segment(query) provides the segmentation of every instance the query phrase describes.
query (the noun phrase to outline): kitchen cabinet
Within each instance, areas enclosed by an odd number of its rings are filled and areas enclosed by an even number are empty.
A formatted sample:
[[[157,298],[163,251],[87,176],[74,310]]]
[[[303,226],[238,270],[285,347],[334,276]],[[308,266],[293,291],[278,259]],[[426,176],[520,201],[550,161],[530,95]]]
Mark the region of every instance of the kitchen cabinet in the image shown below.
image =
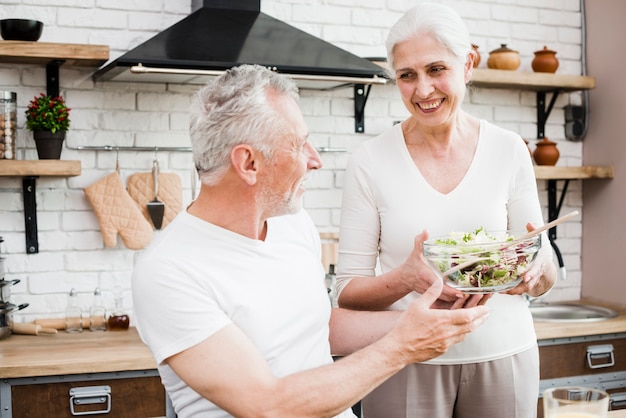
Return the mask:
[[[626,409],[626,333],[617,333],[544,340],[538,341],[540,357],[540,393],[549,387],[564,386],[576,386],[593,387],[607,391],[611,397],[611,410]],[[543,411],[542,396],[538,398],[538,418],[543,418]]]
[[[550,387],[576,385],[599,388],[611,393],[611,409],[622,410],[626,413],[626,307],[605,306],[618,311],[619,315],[615,318],[600,321],[578,322],[534,322],[538,341],[540,358],[540,387],[538,399],[538,418],[543,418],[542,391]],[[600,301],[584,300],[580,303],[604,306]]]
[[[156,369],[137,372],[102,373],[79,375],[64,375],[52,377],[41,377],[5,379],[0,383],[0,389],[4,394],[1,405],[0,418],[69,418],[82,415],[93,415],[120,418],[155,417],[165,417],[167,413],[166,395]]]
[[[141,341],[135,328],[124,331],[84,332],[77,334],[69,334],[62,332],[52,335],[12,335],[0,343],[0,418],[34,417],[51,418],[70,417],[72,412],[79,413],[111,410],[99,415],[115,417],[176,417],[162,384],[151,352]]]

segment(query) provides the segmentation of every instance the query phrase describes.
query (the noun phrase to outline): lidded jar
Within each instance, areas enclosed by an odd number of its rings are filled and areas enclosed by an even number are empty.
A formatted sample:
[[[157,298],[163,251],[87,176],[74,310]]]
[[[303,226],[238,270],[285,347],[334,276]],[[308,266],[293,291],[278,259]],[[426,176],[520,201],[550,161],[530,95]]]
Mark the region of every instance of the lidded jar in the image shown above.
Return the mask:
[[[490,52],[489,57],[487,63],[488,68],[494,69],[509,70],[516,70],[519,66],[521,62],[519,52],[508,48],[506,44],[501,44],[501,47]]]
[[[115,306],[107,321],[107,329],[111,331],[127,330],[129,327],[130,319],[128,315],[124,312],[123,307],[123,298],[121,289],[116,289],[114,296]]]
[[[16,137],[16,123],[17,95],[15,92],[5,91],[0,91],[0,160],[4,159],[9,160],[15,159],[15,155],[16,149],[15,145]]]
[[[557,143],[549,140],[546,136],[544,138],[536,143],[536,147],[533,153],[533,157],[537,165],[554,166],[559,159],[560,153],[557,147]]]
[[[559,61],[556,57],[556,52],[547,48],[546,45],[543,49],[534,52],[535,56],[531,64],[532,69],[536,72],[555,73],[559,65]]]

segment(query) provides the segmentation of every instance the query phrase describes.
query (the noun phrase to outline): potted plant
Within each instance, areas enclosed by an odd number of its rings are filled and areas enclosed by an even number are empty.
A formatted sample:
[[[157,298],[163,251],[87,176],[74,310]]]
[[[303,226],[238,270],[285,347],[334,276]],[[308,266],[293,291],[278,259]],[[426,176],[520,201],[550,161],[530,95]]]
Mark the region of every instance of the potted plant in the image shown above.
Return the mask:
[[[26,128],[33,132],[39,158],[42,159],[60,159],[62,146],[66,133],[69,129],[70,123],[69,114],[70,110],[61,96],[52,97],[42,93],[38,96],[35,96],[28,104],[26,112]]]

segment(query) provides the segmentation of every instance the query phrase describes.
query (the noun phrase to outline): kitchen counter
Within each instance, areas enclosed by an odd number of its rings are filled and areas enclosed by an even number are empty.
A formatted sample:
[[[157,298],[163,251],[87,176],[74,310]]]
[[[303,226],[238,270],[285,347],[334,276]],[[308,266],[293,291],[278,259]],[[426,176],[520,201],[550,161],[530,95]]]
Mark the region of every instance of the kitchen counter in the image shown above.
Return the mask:
[[[535,321],[534,324],[537,337],[538,340],[594,335],[620,333],[626,332],[626,307],[609,305],[602,302],[590,300],[576,301],[582,303],[610,308],[618,312],[618,316],[615,318],[597,321],[585,322],[543,322]]]
[[[614,411],[609,411],[608,416],[608,418],[626,418],[626,410],[618,410]]]
[[[140,339],[136,329],[130,326],[129,330],[97,332],[85,331],[78,334],[69,334],[63,331],[50,335],[12,335],[6,339],[0,341],[0,378],[10,378],[110,372],[145,370],[156,369],[156,364],[149,349]]]
[[[62,331],[53,335],[12,335],[8,338],[0,341],[0,378],[9,378],[126,371],[156,369],[156,364],[149,349],[140,339],[136,329],[132,327],[126,331],[84,332],[77,334],[69,334]],[[619,312],[618,317],[601,321],[585,322],[535,322],[535,328],[538,340],[626,332],[626,307],[617,307],[586,300],[581,302],[612,308]]]

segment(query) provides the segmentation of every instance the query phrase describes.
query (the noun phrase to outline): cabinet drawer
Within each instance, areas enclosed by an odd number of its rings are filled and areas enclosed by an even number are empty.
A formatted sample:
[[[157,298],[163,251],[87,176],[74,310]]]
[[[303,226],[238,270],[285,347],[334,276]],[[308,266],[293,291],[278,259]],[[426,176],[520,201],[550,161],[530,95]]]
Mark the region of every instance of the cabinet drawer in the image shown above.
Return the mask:
[[[160,417],[176,417],[156,370],[118,372],[6,379],[0,381],[0,418],[70,418],[82,415],[117,418]]]
[[[570,376],[575,376],[606,373],[626,370],[626,338],[621,334],[616,338],[588,338],[583,341],[573,342],[555,340],[551,342],[539,341],[540,365],[540,376],[541,380],[551,379]]]

